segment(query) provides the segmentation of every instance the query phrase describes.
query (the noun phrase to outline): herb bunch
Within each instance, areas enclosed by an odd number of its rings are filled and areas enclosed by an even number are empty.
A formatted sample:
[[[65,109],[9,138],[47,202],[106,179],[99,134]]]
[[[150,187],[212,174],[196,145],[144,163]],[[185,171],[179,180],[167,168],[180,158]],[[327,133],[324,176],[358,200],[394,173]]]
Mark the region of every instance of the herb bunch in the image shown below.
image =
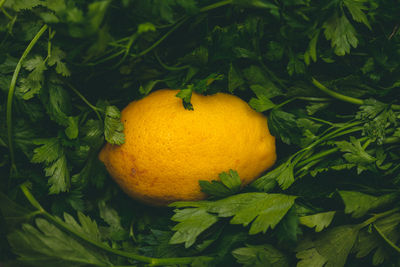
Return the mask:
[[[400,264],[400,210],[398,204],[400,189],[400,106],[399,98],[400,44],[398,17],[399,9],[397,1],[355,0],[320,1],[301,0],[283,1],[249,0],[204,1],[186,0],[117,1],[105,0],[80,1],[64,0],[1,0],[0,5],[0,202],[0,262],[13,266],[219,266],[395,266]],[[233,169],[221,174],[218,182],[199,181],[203,191],[211,196],[206,201],[173,203],[170,208],[149,208],[128,198],[111,180],[96,156],[104,143],[121,144],[125,141],[119,110],[130,102],[164,87],[178,89],[184,108],[191,109],[190,97],[193,91],[205,94],[227,92],[237,95],[268,117],[269,128],[277,139],[278,161],[274,167],[246,188],[241,188],[238,174]]]

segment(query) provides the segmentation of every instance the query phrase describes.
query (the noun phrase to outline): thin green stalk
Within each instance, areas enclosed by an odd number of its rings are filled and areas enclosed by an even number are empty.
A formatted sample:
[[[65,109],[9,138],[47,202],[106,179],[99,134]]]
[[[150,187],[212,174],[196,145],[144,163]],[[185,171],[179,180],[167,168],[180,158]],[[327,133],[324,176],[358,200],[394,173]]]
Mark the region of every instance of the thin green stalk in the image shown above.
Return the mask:
[[[315,97],[296,97],[297,99],[302,100],[316,102],[327,102],[331,100],[332,99],[327,98]]]
[[[154,55],[159,64],[165,69],[169,71],[177,71],[185,69],[190,67],[189,65],[185,65],[180,67],[175,67],[169,66],[162,62],[162,61],[158,55],[158,53],[156,52],[154,52]]]
[[[319,89],[329,95],[337,99],[350,103],[354,104],[361,105],[365,102],[364,101],[360,99],[347,96],[341,94],[336,92],[329,89],[325,86],[319,82],[319,81],[312,77],[312,83]]]
[[[381,238],[391,247],[397,252],[400,253],[400,248],[388,238],[385,235],[376,225],[377,224],[372,224],[373,227]]]
[[[200,9],[200,12],[204,12],[214,9],[227,5],[231,4],[232,2],[232,0],[224,0],[226,1],[221,1],[207,6]]]
[[[136,55],[131,55],[134,57],[139,57],[143,56],[152,50],[156,47],[163,41],[178,28],[185,22],[187,21],[189,17],[186,17],[176,24],[164,35],[149,47],[138,54]]]
[[[26,184],[21,184],[21,189],[27,199],[33,206],[39,210],[38,216],[39,214],[55,225],[59,228],[65,231],[70,233],[93,246],[110,253],[142,262],[148,263],[149,266],[162,266],[184,264],[190,264],[196,259],[200,258],[207,261],[210,261],[214,258],[203,256],[194,257],[166,258],[155,258],[139,255],[135,253],[118,250],[110,247],[102,243],[97,242],[89,238],[76,230],[60,219],[51,215],[51,214],[44,210],[38,201],[34,197],[28,189]]]
[[[101,63],[117,57],[122,54],[125,53],[125,50],[121,50],[117,52],[105,58],[104,58],[92,63],[87,63],[87,65],[92,66],[93,66],[97,65]]]
[[[400,209],[400,208],[394,208],[394,209],[381,213],[377,214],[358,225],[360,229],[370,225],[376,222],[377,220],[390,215],[399,211]]]
[[[177,23],[164,35],[149,47],[140,53],[136,55],[131,55],[134,57],[140,57],[146,54],[151,51],[167,38],[172,33],[189,19],[189,17],[184,17],[181,21]],[[226,5],[231,4],[232,0],[228,0],[224,1],[218,2],[202,8],[201,7],[200,12],[204,12],[221,7]]]
[[[96,114],[100,122],[102,122],[102,118],[98,111],[99,109],[95,106],[90,103],[76,88],[69,83],[67,82],[65,82],[70,89],[82,99],[82,101],[86,103]]]
[[[325,86],[319,82],[319,81],[312,77],[312,83],[319,89],[329,95],[337,99],[350,103],[358,105],[360,105],[364,104],[364,100],[348,96],[346,96],[336,92],[329,89]],[[395,104],[391,104],[391,108],[394,110],[400,110],[400,105]]]
[[[339,151],[339,148],[336,147],[328,150],[325,150],[314,155],[298,163],[296,167],[298,167],[300,168],[308,164],[309,163],[314,161],[325,157],[338,151]]]
[[[308,118],[312,120],[326,124],[332,126],[334,126],[334,123],[318,118],[309,116]]]
[[[0,8],[2,8],[6,0],[0,0]]]
[[[13,20],[13,17],[9,14],[8,13],[2,6],[0,9],[3,13],[8,19]]]
[[[7,106],[6,115],[8,135],[8,142],[11,161],[11,170],[16,170],[15,160],[15,156],[12,141],[12,110],[13,98],[17,79],[22,66],[23,61],[35,45],[44,32],[46,31],[48,27],[47,25],[43,25],[42,27],[34,37],[29,44],[23,53],[18,62],[13,74],[9,89],[7,101]],[[3,3],[0,3],[1,7]]]
[[[296,97],[292,98],[291,98],[273,107],[273,109],[277,109],[280,108],[285,105],[297,99]]]

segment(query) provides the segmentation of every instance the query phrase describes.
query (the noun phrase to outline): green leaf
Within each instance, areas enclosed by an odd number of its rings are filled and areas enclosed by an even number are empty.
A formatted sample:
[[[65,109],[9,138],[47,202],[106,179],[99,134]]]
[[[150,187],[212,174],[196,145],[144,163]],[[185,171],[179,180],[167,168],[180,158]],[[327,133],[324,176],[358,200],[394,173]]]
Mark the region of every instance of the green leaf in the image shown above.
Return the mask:
[[[271,61],[277,61],[282,59],[285,52],[285,50],[283,46],[279,43],[274,41],[270,41],[267,46],[268,48],[268,50],[266,54],[266,58]]]
[[[121,218],[118,213],[117,210],[114,209],[108,205],[103,201],[101,201],[98,206],[99,208],[100,216],[109,226],[108,230],[113,241],[114,240],[122,240],[128,236],[128,234],[126,230],[122,227],[121,222]]]
[[[34,79],[25,78],[21,78],[20,81],[19,85],[17,89],[17,92],[23,94],[22,98],[25,100],[28,100],[32,98],[36,95],[39,94],[41,89],[42,89],[42,85],[40,81],[32,80]]]
[[[193,87],[193,90],[196,92],[201,94],[206,92],[208,88],[212,83],[216,81],[223,80],[224,78],[224,76],[216,73],[212,73],[205,78],[201,80],[196,82]]]
[[[42,96],[45,103],[47,111],[51,119],[55,121],[60,125],[67,127],[71,125],[68,116],[71,112],[72,106],[70,96],[68,92],[63,87],[58,84],[54,83],[50,83],[48,89],[48,94],[43,94]]]
[[[318,29],[313,35],[313,36],[310,41],[307,49],[304,55],[304,62],[308,65],[310,64],[310,60],[311,58],[313,62],[316,62],[317,60],[317,43],[319,36],[320,32]]]
[[[58,46],[53,46],[51,52],[50,56],[48,59],[47,63],[49,66],[53,66],[56,65],[56,71],[57,73],[63,75],[61,76],[67,77],[71,75],[71,74],[68,68],[67,67],[65,62],[63,62],[66,56],[65,52],[61,50]]]
[[[379,144],[383,142],[386,136],[386,129],[392,125],[397,126],[397,121],[396,116],[392,109],[390,109],[390,105],[381,102],[374,99],[366,99],[363,105],[360,106],[360,111],[356,113],[356,118],[365,121],[363,132],[364,135],[371,137],[371,139],[376,138]]]
[[[140,85],[139,89],[140,93],[144,95],[148,95],[152,90],[155,86],[156,85],[161,82],[163,81],[161,80],[152,80],[148,82],[143,85]]]
[[[89,24],[87,25],[89,28],[88,34],[93,33],[98,31],[103,20],[110,3],[111,3],[111,0],[101,0],[89,4],[88,7],[88,12],[86,16],[89,20]]]
[[[31,71],[28,77],[33,80],[36,81],[42,81],[43,79],[43,72],[47,69],[46,66],[45,62],[41,56],[36,55],[35,57],[25,61],[23,64],[23,65],[27,70]]]
[[[276,179],[279,184],[283,190],[285,190],[291,186],[294,182],[295,181],[294,174],[294,164],[289,161],[279,166],[281,167],[277,167],[280,169],[280,172],[277,178]]]
[[[174,234],[173,240],[173,244],[184,243],[187,248],[194,243],[197,236],[217,221],[219,216],[220,218],[232,217],[230,224],[240,224],[244,226],[251,225],[249,231],[249,235],[257,234],[261,232],[265,233],[269,228],[273,229],[282,219],[294,204],[296,197],[282,194],[250,193],[242,193],[215,201],[183,202],[175,202],[169,206],[186,209],[175,209],[175,214],[172,219],[181,223],[175,226],[174,230],[179,232]]]
[[[6,195],[1,192],[0,193],[0,215],[4,217],[5,225],[10,229],[12,229],[20,224],[20,223],[25,222],[31,219],[30,215],[32,211],[27,208],[28,207],[22,206],[13,201]]]
[[[359,140],[352,136],[350,138],[350,142],[345,141],[341,141],[335,142],[336,146],[340,149],[341,152],[346,152],[343,156],[349,163],[353,163],[357,164],[358,167],[364,169],[367,165],[372,163],[376,161],[376,158],[375,158],[366,152],[365,150],[361,145]]]
[[[237,172],[233,170],[229,170],[229,172],[223,172],[219,174],[220,181],[214,180],[210,182],[205,180],[200,180],[199,183],[202,191],[207,194],[213,196],[220,198],[232,195],[240,191],[241,185],[241,180]]]
[[[68,224],[70,228],[82,235],[96,242],[101,242],[101,236],[96,221],[92,220],[87,216],[85,216],[82,212],[78,212],[77,215],[78,215],[79,223],[74,219],[74,217],[67,213],[64,213],[64,221]]]
[[[296,212],[295,206],[293,206],[287,213],[277,226],[275,234],[279,242],[280,243],[287,244],[292,245],[290,244],[296,245],[297,241],[298,241],[298,237],[302,232],[300,228],[299,221],[299,217]]]
[[[236,259],[238,263],[245,267],[253,267],[251,266],[258,267],[270,266],[279,267],[290,267],[290,261],[288,257],[283,253],[272,246],[273,245],[266,244],[264,245],[254,246],[248,245],[245,247],[238,248],[232,251],[232,254]]]
[[[372,264],[375,266],[380,265],[384,263],[384,261],[389,261],[394,258],[391,250],[388,250],[388,245],[385,241],[384,243],[382,238],[376,231],[372,231],[368,228],[363,228],[360,232],[355,245],[354,250],[357,258],[364,258],[373,251]],[[390,241],[396,244],[400,238],[399,226],[400,222],[400,213],[395,213],[391,215],[377,220],[374,224]]]
[[[251,224],[249,231],[249,234],[257,234],[261,232],[265,233],[269,228],[273,229],[280,221],[294,204],[296,197],[280,194],[252,193],[245,193],[236,195],[216,201],[214,204],[209,206],[208,211],[214,213],[218,213],[218,216],[223,217],[233,217],[230,221],[231,224],[241,224],[244,226]]]
[[[300,224],[304,225],[310,228],[314,228],[315,226],[315,232],[321,232],[322,230],[330,225],[333,219],[336,212],[334,211],[330,211],[328,212],[324,212],[311,215],[305,216],[300,217],[299,220]]]
[[[120,145],[124,143],[124,132],[123,134],[124,127],[123,123],[120,120],[121,115],[119,110],[117,107],[113,106],[107,106],[105,110],[104,130],[105,140],[111,144],[113,144]]]
[[[176,95],[176,97],[178,97],[182,99],[182,103],[185,109],[188,110],[194,110],[193,106],[190,101],[191,99],[192,94],[193,90],[193,86],[189,86],[189,88],[180,90]]]
[[[313,241],[309,239],[304,239],[299,245],[297,249],[298,253],[295,255],[299,259],[298,266],[333,267],[343,267],[345,264],[348,256],[355,243],[360,227],[351,225],[342,225],[327,230],[322,233],[316,235]]]
[[[299,56],[293,55],[291,55],[286,69],[289,75],[292,76],[295,74],[304,74],[305,72],[305,66],[303,62],[299,59]]]
[[[315,248],[311,248],[309,249],[303,250],[297,253],[296,256],[299,260],[299,261],[296,266],[299,267],[322,267],[326,265],[327,259],[318,253],[318,252]]]
[[[324,32],[326,39],[331,41],[331,45],[334,49],[334,51],[338,56],[342,56],[346,54],[346,53],[350,53],[350,48],[352,47],[356,48],[358,44],[358,40],[356,36],[356,32],[354,28],[348,20],[344,14],[339,15],[335,13],[323,24]]]
[[[237,89],[241,87],[245,82],[238,71],[231,62],[228,74],[228,89],[230,93],[232,93]]]
[[[37,145],[41,145],[40,146],[34,149],[34,153],[31,162],[36,163],[51,163],[55,161],[59,156],[61,154],[62,154],[63,149],[58,139],[56,138],[50,138],[48,139],[42,139],[36,140],[33,142]]]
[[[278,109],[273,109],[270,113],[268,117],[268,125],[272,135],[280,138],[284,143],[289,144],[297,144],[300,142],[301,132],[297,125],[296,116],[291,113],[285,112]]]
[[[18,260],[27,264],[34,266],[86,266],[90,265],[105,266],[111,266],[109,260],[102,254],[79,242],[72,236],[60,230],[52,224],[40,218],[35,220],[36,227],[29,224],[24,224],[20,230],[10,233],[7,237],[14,253],[18,256]],[[93,227],[93,225],[87,225],[87,227]]]
[[[68,168],[67,160],[65,155],[60,155],[57,160],[50,164],[45,168],[45,175],[49,177],[49,178],[48,182],[50,186],[49,191],[50,194],[59,194],[57,193],[68,191],[68,190],[70,186],[70,174]]]
[[[137,33],[140,34],[148,32],[155,32],[156,30],[156,29],[155,25],[149,22],[147,22],[139,24],[137,29]]]
[[[368,27],[371,31],[371,27],[369,23],[366,15],[363,11],[368,11],[368,7],[364,6],[366,5],[364,4],[369,2],[366,0],[343,0],[344,5],[345,5],[351,14],[353,19],[358,22],[362,23]]]
[[[243,75],[250,85],[252,90],[257,96],[258,97],[257,93],[261,93],[262,96],[267,98],[269,99],[283,94],[281,90],[270,80],[268,76],[260,67],[253,65],[251,65],[251,66],[243,70]],[[253,84],[254,85],[260,86],[258,87],[252,88]],[[260,87],[261,85],[262,89]]]
[[[355,191],[338,191],[345,205],[345,213],[350,214],[355,218],[359,218],[365,215],[370,211],[380,208],[384,207],[394,202],[397,198],[397,196],[393,194],[388,194],[377,197]]]
[[[170,219],[179,223],[172,229],[177,232],[175,232],[170,241],[171,244],[176,244],[185,243],[185,249],[193,245],[199,235],[218,221],[217,216],[209,213],[207,211],[204,207],[200,208],[188,208],[181,210],[175,209],[175,215]]]
[[[45,3],[41,0],[13,0],[13,4],[12,6],[15,11],[28,10],[29,10],[37,6],[42,5]]]
[[[267,97],[271,94],[268,93],[268,89],[262,86],[258,85],[252,85],[250,87],[255,94],[256,94],[257,98],[251,98],[248,104],[258,112],[262,112],[266,111],[275,107],[275,104]]]
[[[69,139],[76,139],[78,136],[79,130],[78,119],[79,119],[76,115],[75,117],[69,116],[68,119],[68,126],[65,130],[65,133]]]
[[[41,146],[34,149],[34,154],[31,160],[34,163],[44,163],[45,167],[45,175],[49,177],[48,183],[50,186],[49,190],[50,194],[56,194],[67,191],[70,185],[70,176],[66,157],[64,153],[64,150],[58,138],[51,138],[49,139],[44,139],[36,140],[34,143]]]
[[[252,187],[260,191],[266,192],[267,193],[271,191],[276,185],[277,184],[276,179],[281,171],[282,169],[278,167],[273,170],[268,172],[264,175],[259,178],[252,183],[251,182],[251,187]]]

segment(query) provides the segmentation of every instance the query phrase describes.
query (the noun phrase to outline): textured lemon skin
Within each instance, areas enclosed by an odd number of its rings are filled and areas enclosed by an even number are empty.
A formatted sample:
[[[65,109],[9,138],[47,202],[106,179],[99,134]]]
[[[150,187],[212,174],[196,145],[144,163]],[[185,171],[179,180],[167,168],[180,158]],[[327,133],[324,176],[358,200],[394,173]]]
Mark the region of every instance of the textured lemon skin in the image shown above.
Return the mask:
[[[107,143],[100,152],[99,158],[105,165],[110,174],[124,191],[132,197],[148,204],[160,206],[176,201],[191,201],[204,199],[206,195],[200,190],[198,180],[218,180],[218,174],[231,169],[236,170],[241,178],[243,186],[248,184],[273,165],[276,159],[275,144],[275,139],[269,132],[266,118],[249,107],[247,103],[235,96],[222,93],[206,96],[193,93],[191,101],[195,110],[191,111],[184,109],[181,99],[176,97],[177,91],[166,89],[157,91],[138,101],[131,102],[121,113],[121,120],[124,125],[125,143],[121,145],[112,145]]]

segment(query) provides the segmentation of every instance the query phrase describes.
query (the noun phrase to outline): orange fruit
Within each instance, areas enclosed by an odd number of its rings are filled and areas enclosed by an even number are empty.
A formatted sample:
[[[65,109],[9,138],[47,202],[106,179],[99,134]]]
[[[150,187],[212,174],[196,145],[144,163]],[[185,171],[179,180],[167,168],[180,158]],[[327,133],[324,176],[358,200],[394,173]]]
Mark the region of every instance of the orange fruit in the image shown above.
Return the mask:
[[[132,102],[121,111],[121,120],[124,125],[125,143],[121,145],[112,145],[107,143],[100,152],[99,158],[105,165],[110,174],[124,191],[133,198],[152,205],[166,205],[175,201],[191,201],[204,199],[207,195],[201,191],[198,180],[218,180],[218,174],[232,169],[237,171],[242,181],[243,186],[248,184],[273,165],[276,159],[275,144],[275,139],[269,132],[266,117],[250,108],[246,102],[233,95],[222,93],[206,96],[193,93],[191,100],[194,110],[187,110],[183,107],[182,100],[176,96],[178,91],[166,89],[156,91],[140,100]]]

